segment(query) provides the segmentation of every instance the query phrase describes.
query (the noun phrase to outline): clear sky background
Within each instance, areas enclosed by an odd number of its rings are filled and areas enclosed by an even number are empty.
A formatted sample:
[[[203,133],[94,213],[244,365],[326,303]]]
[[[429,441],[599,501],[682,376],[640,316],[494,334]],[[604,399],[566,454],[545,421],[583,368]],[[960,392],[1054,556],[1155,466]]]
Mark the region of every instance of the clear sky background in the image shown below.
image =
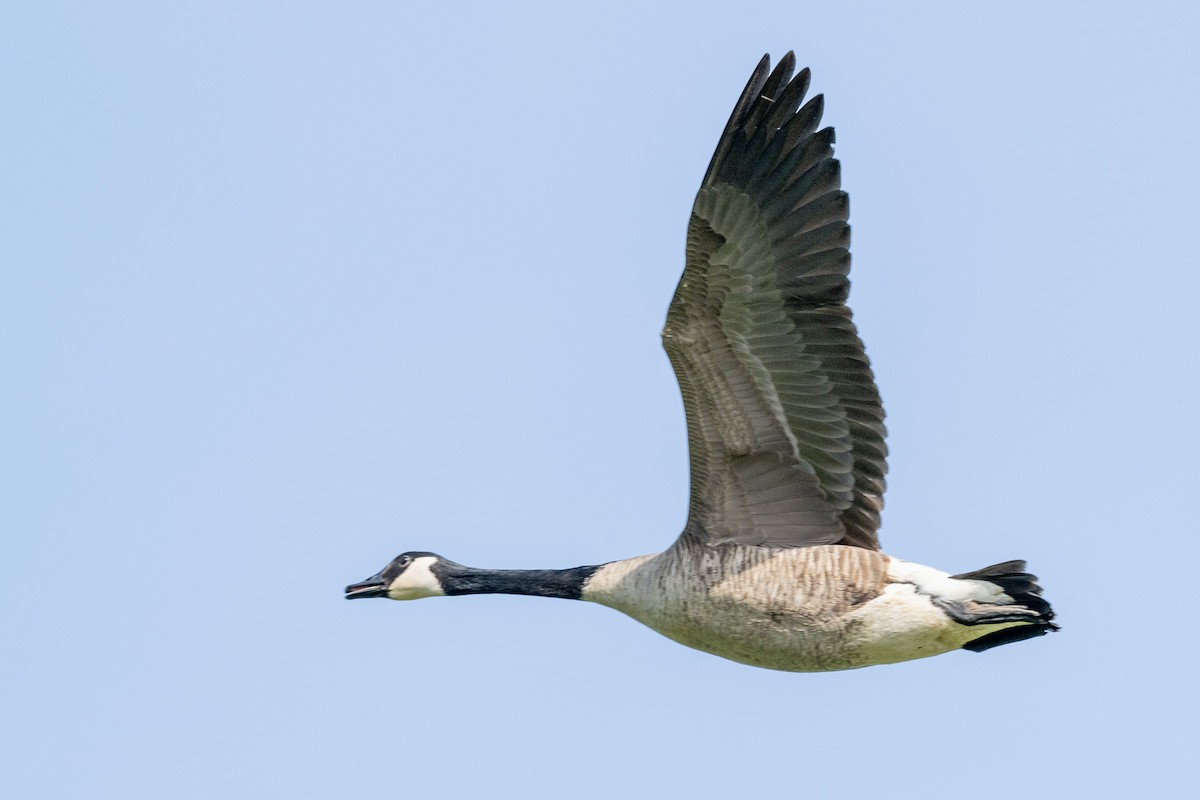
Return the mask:
[[[788,3],[395,4],[391,3],[27,3],[0,12],[0,375],[1,794],[7,797],[200,798],[494,797],[1057,797],[1192,796],[1196,746],[1197,422],[1198,17],[1188,3]],[[832,674],[769,673],[684,649],[608,608],[512,596],[347,604],[341,590],[406,549],[429,549],[478,567],[570,567],[652,552],[669,546],[684,522],[688,480],[682,407],[658,334],[682,264],[687,213],[722,126],[758,57],[794,49],[825,96],[852,202],[854,307],[889,413],[891,470],[882,537],[887,551],[955,572],[1026,557],[1059,612],[1063,633],[995,650]]]

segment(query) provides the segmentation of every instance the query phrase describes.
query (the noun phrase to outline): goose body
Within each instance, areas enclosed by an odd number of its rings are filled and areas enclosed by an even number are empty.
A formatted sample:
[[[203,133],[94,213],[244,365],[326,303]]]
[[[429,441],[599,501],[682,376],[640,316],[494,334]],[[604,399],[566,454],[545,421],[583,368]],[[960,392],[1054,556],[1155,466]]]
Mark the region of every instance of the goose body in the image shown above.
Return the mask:
[[[1038,622],[1037,612],[1014,606],[998,586],[989,582],[953,578],[943,572],[889,557],[876,551],[838,545],[780,549],[733,545],[721,547],[675,547],[659,555],[623,560],[602,566],[583,586],[581,598],[615,608],[680,644],[754,666],[790,671],[829,671],[902,661],[949,652],[993,633]],[[992,623],[964,624],[966,608],[992,615]]]
[[[849,259],[848,197],[840,189],[839,164],[832,156],[833,129],[819,129],[822,96],[803,102],[810,76],[805,69],[796,76],[791,52],[771,71],[764,56],[735,106],[697,196],[688,229],[686,267],[670,307],[662,338],[684,396],[691,464],[691,496],[687,526],[674,544],[662,553],[566,570],[493,570],[464,567],[427,551],[403,553],[370,579],[347,587],[347,598],[414,599],[440,595],[510,593],[592,601],[617,609],[683,645],[754,666],[791,671],[840,670],[907,660],[959,649],[978,651],[1054,631],[1053,611],[1021,560],[956,575],[884,555],[877,538],[886,468],[884,414],[869,363],[847,307]]]

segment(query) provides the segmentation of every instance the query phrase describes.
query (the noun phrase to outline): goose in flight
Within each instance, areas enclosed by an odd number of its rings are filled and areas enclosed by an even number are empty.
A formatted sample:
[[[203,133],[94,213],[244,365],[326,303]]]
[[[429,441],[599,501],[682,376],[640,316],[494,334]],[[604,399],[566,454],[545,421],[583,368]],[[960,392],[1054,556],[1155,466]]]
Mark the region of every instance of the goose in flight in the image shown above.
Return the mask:
[[[617,609],[681,644],[750,665],[788,671],[841,670],[930,656],[961,648],[978,651],[1055,631],[1052,609],[1021,560],[956,575],[884,555],[877,540],[886,468],[884,413],[872,372],[846,303],[849,291],[848,202],[833,155],[834,129],[820,127],[822,95],[803,102],[811,78],[807,68],[793,77],[795,57],[789,52],[771,72],[769,55],[760,61],[732,112],[695,200],[687,232],[686,263],[661,335],[679,383],[686,412],[691,478],[689,516],[680,537],[663,553],[562,570],[499,570],[470,568],[425,551],[404,552],[374,576],[345,588],[347,599],[378,597],[406,600],[445,595],[508,593],[591,601]]]

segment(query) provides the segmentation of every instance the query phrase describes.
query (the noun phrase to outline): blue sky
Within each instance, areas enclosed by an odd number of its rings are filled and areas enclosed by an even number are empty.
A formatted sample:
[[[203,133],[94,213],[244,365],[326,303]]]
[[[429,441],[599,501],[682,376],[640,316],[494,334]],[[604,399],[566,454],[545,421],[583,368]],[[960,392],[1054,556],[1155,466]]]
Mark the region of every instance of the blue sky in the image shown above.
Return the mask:
[[[144,798],[412,796],[470,797],[929,797],[1186,796],[1193,787],[1197,652],[1190,611],[1196,560],[1196,355],[1197,13],[1182,4],[835,4],[449,4],[425,11],[389,3],[24,4],[0,12],[0,138],[6,158],[0,189],[0,526],[5,532],[0,794]],[[340,590],[406,549],[429,549],[480,567],[566,567],[652,552],[670,544],[684,521],[687,483],[683,411],[658,335],[680,269],[688,210],[723,123],[757,58],[791,49],[815,72],[852,200],[854,309],[889,412],[891,469],[882,538],[888,552],[955,571],[1026,557],[1061,615],[1062,634],[991,651],[834,674],[798,675],[756,670],[682,648],[606,608],[529,598],[479,597],[414,603],[345,603]]]

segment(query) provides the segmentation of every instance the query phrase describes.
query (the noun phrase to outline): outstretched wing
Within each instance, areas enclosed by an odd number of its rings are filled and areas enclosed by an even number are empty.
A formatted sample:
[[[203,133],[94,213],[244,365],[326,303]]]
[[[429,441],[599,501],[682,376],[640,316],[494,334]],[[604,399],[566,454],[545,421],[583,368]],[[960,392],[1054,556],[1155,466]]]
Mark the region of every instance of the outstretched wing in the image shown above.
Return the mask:
[[[820,94],[801,106],[810,78],[807,68],[793,79],[794,56],[789,52],[769,75],[769,57],[764,56],[735,107],[695,201],[688,232],[686,267],[669,310],[662,338],[680,384],[686,411],[691,465],[691,500],[686,536],[714,546],[725,543],[786,547],[839,543],[876,549],[886,467],[884,412],[867,358],[847,307],[849,256],[848,196],[840,190],[840,165],[832,156],[833,128],[817,130],[824,103]]]

